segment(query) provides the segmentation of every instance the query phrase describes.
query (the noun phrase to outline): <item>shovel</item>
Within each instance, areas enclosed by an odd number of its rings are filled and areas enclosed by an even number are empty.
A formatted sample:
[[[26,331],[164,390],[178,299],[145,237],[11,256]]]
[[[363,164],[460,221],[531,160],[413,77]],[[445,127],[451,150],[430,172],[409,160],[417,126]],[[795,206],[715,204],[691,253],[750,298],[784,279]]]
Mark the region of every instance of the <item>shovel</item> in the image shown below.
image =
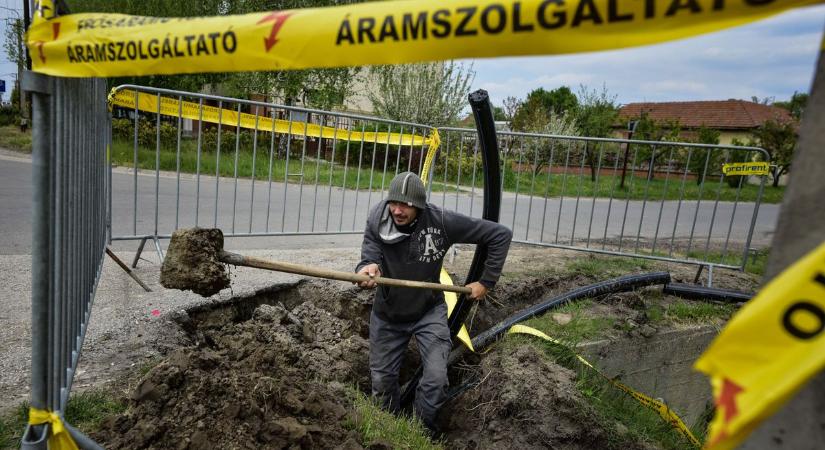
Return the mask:
[[[230,280],[224,264],[249,267],[357,283],[372,280],[378,284],[391,286],[445,291],[466,294],[471,294],[471,288],[427,282],[405,280],[382,277],[371,277],[367,275],[317,268],[296,264],[269,260],[237,254],[223,250],[223,235],[220,229],[193,228],[176,230],[173,234],[161,270],[160,282],[164,287],[183,290],[191,290],[203,296],[210,296],[229,286]]]

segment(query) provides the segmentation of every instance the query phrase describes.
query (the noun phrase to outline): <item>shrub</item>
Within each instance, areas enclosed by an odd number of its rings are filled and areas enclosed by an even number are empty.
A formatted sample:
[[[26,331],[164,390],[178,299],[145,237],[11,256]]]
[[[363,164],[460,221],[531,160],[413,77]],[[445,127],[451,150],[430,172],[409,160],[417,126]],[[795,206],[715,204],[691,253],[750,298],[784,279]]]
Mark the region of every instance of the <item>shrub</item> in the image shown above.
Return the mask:
[[[20,117],[19,110],[16,106],[5,106],[0,108],[0,126],[14,125],[18,125]]]

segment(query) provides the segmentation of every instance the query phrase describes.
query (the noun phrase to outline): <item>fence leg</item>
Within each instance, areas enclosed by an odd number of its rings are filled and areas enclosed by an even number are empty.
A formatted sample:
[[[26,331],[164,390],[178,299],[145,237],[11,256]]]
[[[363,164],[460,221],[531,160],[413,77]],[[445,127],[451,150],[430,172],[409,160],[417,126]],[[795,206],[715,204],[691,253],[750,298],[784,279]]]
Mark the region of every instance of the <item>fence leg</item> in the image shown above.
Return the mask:
[[[147,292],[152,292],[150,288],[141,281],[128,266],[124,263],[114,254],[108,246],[105,251],[108,256],[135,281]]]
[[[160,263],[162,263],[164,259],[164,255],[157,236],[154,236],[153,239],[155,247],[156,250],[159,258]]]
[[[27,425],[22,438],[20,450],[46,450],[47,446],[48,432],[49,430],[47,425]]]
[[[712,287],[713,279],[713,265],[708,265],[708,276],[707,287]]]
[[[101,446],[77,429],[65,422],[64,421],[64,426],[80,449],[83,450],[104,450],[104,447]]]
[[[141,255],[148,237],[143,237],[145,238],[142,238],[132,263],[132,268],[136,268]]]
[[[698,268],[696,275],[694,279],[694,284],[700,284],[700,278],[703,270],[705,266],[703,265],[699,265]]]

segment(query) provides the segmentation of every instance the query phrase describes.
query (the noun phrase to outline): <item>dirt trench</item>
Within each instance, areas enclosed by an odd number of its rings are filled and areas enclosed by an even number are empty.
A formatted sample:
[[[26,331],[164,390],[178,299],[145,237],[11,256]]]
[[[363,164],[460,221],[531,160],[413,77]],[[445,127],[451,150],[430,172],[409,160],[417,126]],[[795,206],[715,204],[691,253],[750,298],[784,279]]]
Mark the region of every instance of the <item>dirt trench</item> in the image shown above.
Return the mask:
[[[131,394],[127,412],[108,419],[93,437],[107,448],[182,449],[217,448],[364,448],[374,444],[363,440],[351,425],[356,419],[349,393],[353,387],[369,393],[368,356],[368,320],[372,302],[371,293],[329,282],[306,282],[278,285],[251,296],[194,308],[175,316],[176,324],[184,330],[188,340],[145,375]],[[495,351],[470,357],[450,373],[452,385],[460,385],[469,374],[485,380],[447,404],[440,415],[447,448],[550,448],[573,449],[613,448],[615,425],[598,422],[596,414],[575,388],[575,375],[526,347],[510,353]],[[549,294],[582,280],[526,279],[499,285],[494,298],[474,314],[473,335]],[[412,343],[402,373],[402,383],[419,362]],[[644,443],[630,444],[624,439],[621,448],[648,448]]]

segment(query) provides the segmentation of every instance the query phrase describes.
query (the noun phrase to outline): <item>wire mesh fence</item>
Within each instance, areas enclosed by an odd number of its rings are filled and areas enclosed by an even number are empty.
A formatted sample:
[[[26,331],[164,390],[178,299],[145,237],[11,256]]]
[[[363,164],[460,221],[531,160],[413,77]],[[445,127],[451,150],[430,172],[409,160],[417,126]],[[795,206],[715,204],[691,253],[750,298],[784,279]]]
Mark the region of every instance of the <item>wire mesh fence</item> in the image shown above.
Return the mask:
[[[383,197],[391,177],[404,170],[421,173],[436,131],[423,125],[202,94],[123,85],[114,91],[113,154],[115,164],[132,167],[129,184],[113,191],[113,239],[152,239],[160,256],[160,240],[179,227],[206,226],[222,228],[228,236],[361,233],[368,208]],[[764,149],[746,147],[544,135],[499,132],[502,179],[502,222],[511,227],[517,242],[596,252],[740,268],[747,259],[766,176],[727,176],[722,173],[723,164],[769,159]],[[472,215],[480,215],[483,171],[475,129],[439,128],[441,146],[433,161],[429,194],[432,202]]]
[[[152,239],[161,253],[157,239],[167,237],[177,228],[196,226],[220,227],[229,236],[261,236],[299,234],[361,233],[370,206],[382,198],[393,176],[402,171],[421,172],[432,137],[432,129],[421,125],[334,112],[307,109],[254,101],[136,86],[120,86],[114,92],[113,147],[112,156],[115,164],[131,167],[128,183],[122,175],[115,175],[122,188],[114,190],[113,225],[114,239]]]
[[[512,228],[516,242],[610,254],[633,256],[734,268],[743,267],[753,235],[766,176],[725,176],[721,167],[731,162],[768,161],[768,154],[760,148],[685,143],[575,137],[505,132],[498,134],[501,157],[502,189],[501,222]],[[431,201],[470,215],[479,214],[482,188],[478,174],[481,166],[475,129],[440,128],[442,146],[435,163]]]

